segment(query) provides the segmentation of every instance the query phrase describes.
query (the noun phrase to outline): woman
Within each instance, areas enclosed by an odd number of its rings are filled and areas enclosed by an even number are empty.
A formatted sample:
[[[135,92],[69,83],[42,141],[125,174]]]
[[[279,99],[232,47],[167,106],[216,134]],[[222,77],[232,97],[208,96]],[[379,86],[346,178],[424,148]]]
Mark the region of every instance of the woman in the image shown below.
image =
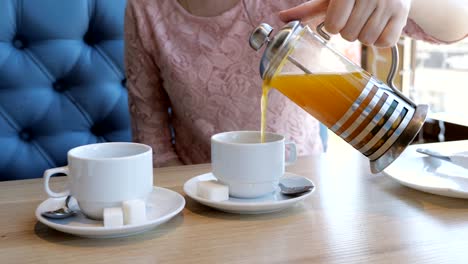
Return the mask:
[[[127,5],[125,30],[127,82],[134,140],[148,144],[154,148],[154,166],[165,166],[175,164],[192,164],[210,161],[210,138],[212,134],[223,131],[260,129],[260,112],[261,80],[258,69],[261,54],[254,51],[248,46],[248,38],[253,28],[262,22],[266,22],[278,28],[283,25],[278,16],[279,11],[299,4],[304,1],[268,1],[234,0],[217,1],[209,0],[186,1],[166,0],[129,0]],[[300,155],[321,152],[322,148],[319,133],[319,126],[316,120],[279,93],[274,91],[270,94],[267,121],[267,130],[282,134],[297,143]],[[174,143],[171,135],[170,126],[174,128]]]
[[[365,28],[366,21],[378,21],[372,18],[375,13],[365,11],[365,6],[356,1],[341,0],[329,1],[319,0],[307,2],[299,0],[280,1],[230,0],[129,0],[126,12],[125,31],[125,56],[130,107],[134,140],[153,146],[155,167],[172,165],[210,162],[210,136],[216,132],[238,130],[259,130],[261,85],[258,69],[261,53],[252,51],[247,44],[251,30],[263,21],[278,29],[283,25],[278,14],[282,10],[293,8],[279,14],[284,21],[292,19],[307,19],[320,13],[327,12],[325,27],[332,33],[339,33],[350,40],[359,39],[369,44],[384,46],[393,45],[400,34],[410,11],[410,0],[388,0],[372,1],[375,5],[373,10],[378,10],[386,20]],[[282,134],[297,144],[299,154],[308,154],[322,152],[318,121],[273,89],[269,97],[269,106],[267,116],[267,130]],[[361,39],[359,33],[370,30],[371,34],[367,34],[367,39]],[[387,7],[399,2],[393,9]],[[349,20],[352,26],[345,27]]]

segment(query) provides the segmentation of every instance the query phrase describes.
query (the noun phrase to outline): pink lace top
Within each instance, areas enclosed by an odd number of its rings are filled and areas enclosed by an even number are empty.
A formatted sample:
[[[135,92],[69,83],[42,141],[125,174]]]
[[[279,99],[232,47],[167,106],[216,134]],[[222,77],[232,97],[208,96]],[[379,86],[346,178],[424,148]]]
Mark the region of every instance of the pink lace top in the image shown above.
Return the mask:
[[[256,52],[249,47],[248,38],[252,29],[262,22],[266,22],[278,28],[283,25],[277,17],[278,11],[300,4],[302,0],[282,1],[261,1],[249,0],[239,1],[237,5],[220,15],[213,17],[198,17],[190,14],[175,0],[130,0],[126,9],[125,36],[126,51],[125,56],[129,94],[129,100],[134,140],[152,146],[154,153],[154,166],[158,166],[167,161],[178,157],[185,164],[210,162],[210,136],[221,131],[243,130],[260,130],[260,101],[262,80],[259,75],[259,65],[261,52]],[[312,117],[278,92],[272,90],[269,97],[269,105],[267,115],[267,130],[283,134],[290,140],[296,142],[299,154],[308,154],[321,151],[322,147],[320,139],[318,122]],[[171,125],[175,133],[175,140],[171,138]],[[168,108],[173,109],[170,114]]]

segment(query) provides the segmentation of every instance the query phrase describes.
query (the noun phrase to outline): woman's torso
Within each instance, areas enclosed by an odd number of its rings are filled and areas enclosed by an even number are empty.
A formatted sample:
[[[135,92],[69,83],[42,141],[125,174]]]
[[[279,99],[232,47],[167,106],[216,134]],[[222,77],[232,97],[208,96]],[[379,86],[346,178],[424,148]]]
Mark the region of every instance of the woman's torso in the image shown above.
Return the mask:
[[[145,17],[151,25],[151,36],[141,36],[143,41],[152,41],[149,45],[154,56],[154,60],[160,69],[161,78],[172,107],[172,123],[175,133],[175,148],[178,155],[183,162],[188,164],[206,162],[210,161],[210,136],[223,131],[242,130],[260,130],[260,101],[262,81],[258,71],[261,52],[256,52],[249,47],[248,38],[251,30],[261,22],[266,22],[278,29],[282,24],[277,17],[278,11],[298,4],[303,1],[255,1],[241,0],[229,10],[215,17],[198,17],[190,14],[175,0],[164,0],[162,1],[147,1],[146,12],[152,13]],[[308,154],[321,151],[318,122],[304,111],[273,89],[269,96],[269,103],[267,115],[267,130],[283,134],[289,139],[297,143],[299,154]]]

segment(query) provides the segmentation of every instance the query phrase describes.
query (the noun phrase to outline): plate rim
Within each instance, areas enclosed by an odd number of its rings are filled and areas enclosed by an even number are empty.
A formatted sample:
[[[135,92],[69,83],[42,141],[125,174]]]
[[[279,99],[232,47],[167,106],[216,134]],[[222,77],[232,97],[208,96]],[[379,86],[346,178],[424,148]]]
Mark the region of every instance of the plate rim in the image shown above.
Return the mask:
[[[179,202],[179,206],[171,212],[158,218],[146,222],[142,224],[125,225],[118,227],[104,227],[106,226],[98,227],[74,226],[60,224],[50,221],[46,218],[42,216],[39,210],[40,207],[51,199],[65,199],[65,197],[57,198],[52,198],[50,197],[43,201],[36,207],[35,214],[37,220],[43,224],[49,227],[62,232],[71,234],[80,235],[80,232],[85,233],[83,236],[90,236],[95,237],[104,236],[112,236],[111,232],[117,236],[120,234],[125,235],[123,234],[129,233],[131,235],[139,230],[142,232],[147,228],[151,228],[167,221],[182,211],[185,207],[186,202],[184,197],[179,193],[169,189],[163,187],[153,186],[153,192],[160,190],[162,190],[168,193],[173,193]]]
[[[241,208],[255,209],[257,207],[270,207],[291,205],[295,203],[303,200],[312,195],[317,187],[313,181],[305,177],[309,181],[313,184],[314,188],[310,190],[299,196],[284,200],[272,202],[262,202],[242,203],[230,201],[219,201],[221,202],[214,201],[197,196],[199,195],[194,194],[188,190],[188,186],[194,182],[199,178],[206,175],[210,175],[214,178],[215,177],[212,172],[208,172],[194,176],[185,182],[183,188],[184,193],[196,201],[209,206],[217,208],[229,206],[229,210],[236,208],[235,211],[244,211],[246,210]],[[291,172],[287,172],[281,177],[285,177],[287,175],[301,175]],[[257,211],[262,211],[265,209],[257,209]]]
[[[413,182],[402,180],[407,177],[399,177],[393,172],[398,164],[399,160],[396,160],[395,163],[390,166],[383,171],[382,172],[384,175],[389,177],[401,184],[409,188],[436,195],[454,198],[468,199],[468,190],[466,191],[445,186],[443,187],[429,186],[425,185],[417,184]],[[419,163],[425,156],[421,156],[407,156],[403,158],[414,160],[417,160]],[[431,175],[426,173],[424,170],[419,171],[417,176],[424,175],[426,176],[437,177],[436,175]],[[414,172],[414,170],[410,171],[403,171],[406,175],[409,173]]]

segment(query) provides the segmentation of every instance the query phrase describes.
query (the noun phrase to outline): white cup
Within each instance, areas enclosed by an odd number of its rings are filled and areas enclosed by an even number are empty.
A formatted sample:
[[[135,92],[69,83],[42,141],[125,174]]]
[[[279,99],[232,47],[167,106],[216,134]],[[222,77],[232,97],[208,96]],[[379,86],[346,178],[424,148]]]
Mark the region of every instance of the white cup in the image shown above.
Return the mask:
[[[69,151],[67,155],[68,159],[68,166],[49,169],[44,172],[44,184],[45,190],[50,197],[61,197],[72,195],[76,199],[81,210],[87,217],[94,219],[103,219],[103,208],[116,207],[120,207],[123,201],[135,199],[145,199],[148,194],[152,192],[153,186],[152,159],[152,148],[146,145],[135,143],[113,142],[111,143],[101,143],[86,145],[74,148]],[[68,185],[69,189],[59,193],[52,191],[49,186],[49,181],[51,176],[58,173],[65,173],[68,177]]]
[[[295,162],[296,158],[296,148],[294,143],[285,143],[285,139],[282,135],[271,133],[265,133],[265,142],[261,143],[259,131],[234,131],[230,132],[220,133],[211,137],[211,150],[212,172],[219,182],[228,186],[230,196],[242,198],[253,198],[272,193],[277,189],[280,177],[284,175],[285,171],[285,165]],[[290,148],[290,152],[287,162],[285,159],[285,152],[286,144]]]

